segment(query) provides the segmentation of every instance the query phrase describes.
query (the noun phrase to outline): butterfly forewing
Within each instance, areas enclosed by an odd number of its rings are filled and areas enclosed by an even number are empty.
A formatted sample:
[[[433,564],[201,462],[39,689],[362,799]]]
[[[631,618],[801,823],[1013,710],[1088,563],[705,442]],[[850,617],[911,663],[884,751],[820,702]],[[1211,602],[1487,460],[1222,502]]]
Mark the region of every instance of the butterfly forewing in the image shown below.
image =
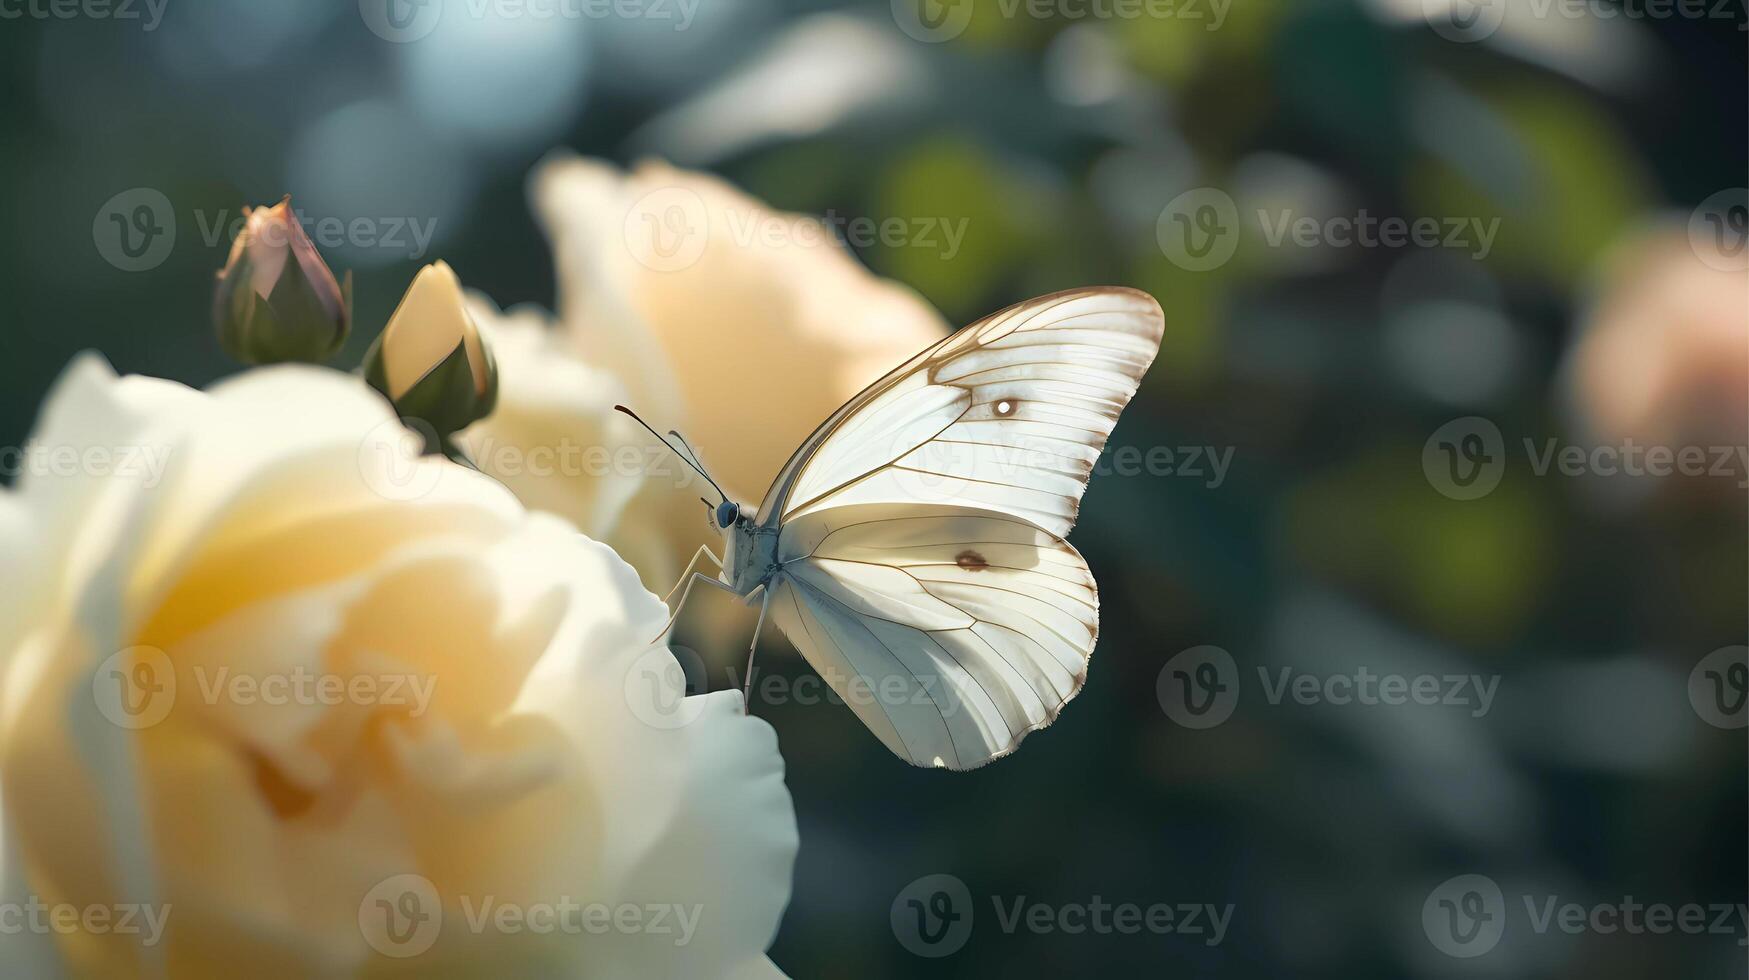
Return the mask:
[[[1136,290],[1108,288],[1055,293],[1005,310],[952,335],[865,390],[824,423],[785,466],[760,509],[759,523],[779,527],[778,568],[772,579],[772,616],[809,661],[892,751],[918,765],[969,769],[1012,751],[1026,733],[1048,724],[1082,684],[1097,631],[1097,588],[1082,558],[1062,538],[1073,525],[1092,465],[1158,349],[1164,319],[1155,300]]]
[[[1071,529],[1094,461],[1157,351],[1164,324],[1159,305],[1147,294],[1128,289],[1084,289],[1055,294],[1017,305],[959,331],[876,383],[838,412],[798,453],[761,508],[761,520],[787,522],[807,512],[858,503],[956,503],[1009,513],[1062,537]]]

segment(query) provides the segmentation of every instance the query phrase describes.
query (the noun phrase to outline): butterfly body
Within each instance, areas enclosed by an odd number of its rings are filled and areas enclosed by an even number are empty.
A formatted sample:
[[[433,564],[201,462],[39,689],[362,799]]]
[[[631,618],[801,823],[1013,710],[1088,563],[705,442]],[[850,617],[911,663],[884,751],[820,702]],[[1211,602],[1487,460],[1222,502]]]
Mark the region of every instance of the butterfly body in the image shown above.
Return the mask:
[[[778,473],[755,515],[726,500],[715,509],[715,524],[727,539],[719,577],[693,576],[760,606],[760,628],[768,614],[833,690],[892,752],[918,766],[971,769],[1012,752],[1026,734],[1051,723],[1084,682],[1098,627],[1098,589],[1084,560],[1066,540],[1096,458],[1157,351],[1164,328],[1160,305],[1144,292],[1121,288],[1089,288],[1043,296],[992,315],[939,341],[864,390],[821,423]]]
[[[744,600],[782,571],[777,558],[779,529],[775,527],[761,527],[737,505],[737,514],[728,527],[722,529],[725,537],[722,573],[718,579]]]

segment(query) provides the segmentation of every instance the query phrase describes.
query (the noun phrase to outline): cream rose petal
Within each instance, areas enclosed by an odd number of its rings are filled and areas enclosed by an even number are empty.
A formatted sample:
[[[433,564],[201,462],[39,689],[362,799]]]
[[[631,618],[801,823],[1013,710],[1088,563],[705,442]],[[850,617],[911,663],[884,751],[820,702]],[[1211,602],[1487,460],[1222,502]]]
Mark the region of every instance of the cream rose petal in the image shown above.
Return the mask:
[[[600,162],[560,155],[541,165],[533,179],[532,197],[554,244],[560,272],[559,313],[581,349],[627,378],[634,393],[685,417],[689,436],[730,491],[754,503],[786,458],[816,425],[856,392],[946,333],[949,326],[913,290],[871,275],[817,219],[771,209],[715,177],[648,161],[628,174]]]
[[[552,518],[527,515],[496,482],[442,460],[415,460],[381,431],[393,415],[355,379],[310,368],[260,370],[139,420],[138,432],[175,448],[162,487],[104,483],[76,513],[21,493],[0,495],[0,541],[57,532],[38,554],[86,554],[91,567],[25,608],[0,681],[0,782],[5,790],[4,863],[6,893],[85,905],[170,902],[175,911],[165,945],[148,949],[84,936],[16,951],[18,957],[50,955],[79,975],[207,976],[249,961],[261,976],[375,975],[388,964],[359,932],[371,889],[410,872],[438,881],[450,923],[461,923],[469,900],[695,903],[705,911],[693,941],[681,946],[655,935],[533,937],[447,926],[418,965],[428,973],[620,976],[724,976],[760,960],[786,901],[796,832],[771,729],[719,698],[705,699],[686,731],[654,731],[634,715],[624,692],[624,668],[647,650],[663,609],[613,553]],[[181,707],[192,671],[222,664],[260,674],[320,664],[348,672],[409,668],[435,679],[429,715],[384,715],[380,752],[358,754],[369,715],[355,705],[252,715],[239,704]],[[178,671],[177,711],[138,733],[105,718],[91,694],[100,663],[120,645],[145,641],[160,645]],[[89,418],[112,411],[127,384],[83,363],[54,392],[45,419]]]
[[[518,709],[544,713],[569,730],[596,783],[618,787],[625,805],[607,812],[603,831],[610,860],[603,870],[615,894],[635,896],[632,901],[698,910],[697,933],[683,946],[664,936],[615,936],[602,943],[602,977],[699,977],[727,964],[757,960],[775,933],[785,907],[798,836],[774,731],[763,721],[746,715],[738,692],[721,692],[687,699],[687,709],[677,718],[653,717],[634,700],[653,693],[639,686],[645,668],[670,654],[648,644],[664,623],[667,608],[640,588],[629,566],[601,560],[606,548],[579,538],[573,555],[550,550],[523,558],[519,567],[541,560],[611,578],[612,582],[578,582],[587,594],[630,596],[625,612],[602,621],[567,624],[585,646],[620,651],[608,659],[549,658],[528,678]],[[676,675],[656,670],[648,679],[671,686],[657,694],[677,699],[683,692]]]
[[[527,507],[562,515],[594,539],[611,540],[626,506],[642,487],[651,461],[640,429],[612,408],[627,397],[614,376],[579,359],[565,338],[542,312],[527,307],[504,313],[483,296],[472,296],[471,312],[498,365],[500,388],[495,412],[463,432],[459,440],[479,468],[510,488]]]
[[[51,832],[84,839],[83,847],[54,880],[39,883],[31,865],[43,858],[18,844],[17,805],[7,808],[5,858],[8,896],[21,901],[65,902],[83,907],[160,904],[155,879],[147,857],[146,824],[127,734],[102,715],[90,697],[31,701],[36,690],[86,691],[122,631],[121,577],[103,563],[105,554],[127,548],[152,480],[148,473],[99,473],[83,462],[76,473],[54,467],[24,474],[12,501],[23,512],[41,565],[33,569],[12,565],[4,589],[16,595],[12,610],[15,639],[0,657],[0,767],[23,769],[60,783],[67,809],[46,816]],[[71,364],[51,390],[33,443],[51,453],[72,452],[89,462],[88,450],[165,449],[146,432],[153,423],[175,425],[199,397],[191,389],[148,379],[117,379],[99,357],[84,354]],[[62,725],[49,733],[30,733],[14,747],[22,716],[63,712]],[[92,943],[79,951],[83,969],[110,962],[117,944]],[[147,950],[137,962],[155,963],[158,954]],[[41,576],[20,584],[11,580],[19,573]],[[42,955],[39,947],[20,955]]]
[[[25,622],[25,615],[66,583],[66,576],[84,574],[74,566],[76,538],[96,538],[85,525],[98,497],[126,495],[153,484],[166,460],[170,446],[147,439],[141,431],[154,422],[162,424],[198,401],[199,393],[173,382],[134,377],[118,379],[100,356],[89,353],[76,356],[53,385],[29,444],[44,454],[39,465],[27,465],[0,511],[0,532],[8,536],[8,555],[32,553],[37,560],[10,561],[0,568],[0,611],[10,623]],[[101,473],[66,472],[59,460],[69,457],[84,458],[93,450],[112,454],[107,469],[120,471],[115,454],[133,452],[137,472],[104,479]],[[101,546],[88,548],[85,554],[101,558]],[[0,669],[5,666],[5,651],[0,651]]]

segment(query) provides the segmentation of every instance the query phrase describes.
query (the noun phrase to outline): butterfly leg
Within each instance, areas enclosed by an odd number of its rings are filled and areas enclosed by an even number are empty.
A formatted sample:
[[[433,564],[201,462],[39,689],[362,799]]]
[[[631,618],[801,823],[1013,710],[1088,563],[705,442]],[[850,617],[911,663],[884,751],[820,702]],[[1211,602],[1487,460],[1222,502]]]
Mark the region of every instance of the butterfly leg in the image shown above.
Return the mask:
[[[693,572],[690,578],[686,580],[679,603],[675,604],[671,615],[662,629],[650,642],[654,643],[668,633],[677,621],[689,596],[692,586],[697,582],[701,581],[734,595],[738,595],[730,586],[716,578],[700,572]]]
[[[750,646],[743,684],[743,701],[745,714],[751,715],[750,691],[754,658],[761,630],[766,617],[770,596],[763,582],[746,597],[749,604],[754,595],[760,595],[761,606]]]
[[[720,570],[723,566],[722,560],[710,550],[708,545],[701,544],[687,564],[682,574],[675,584],[663,598],[665,605],[683,583],[687,583],[701,555],[709,558]]]

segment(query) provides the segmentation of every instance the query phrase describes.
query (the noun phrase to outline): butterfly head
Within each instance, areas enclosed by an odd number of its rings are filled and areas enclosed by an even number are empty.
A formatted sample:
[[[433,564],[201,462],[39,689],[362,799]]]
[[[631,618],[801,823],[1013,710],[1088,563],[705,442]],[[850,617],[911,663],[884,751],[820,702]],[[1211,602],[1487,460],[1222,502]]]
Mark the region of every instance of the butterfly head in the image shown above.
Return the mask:
[[[718,529],[726,529],[733,525],[740,517],[740,506],[733,501],[725,500],[715,509],[715,521]]]

